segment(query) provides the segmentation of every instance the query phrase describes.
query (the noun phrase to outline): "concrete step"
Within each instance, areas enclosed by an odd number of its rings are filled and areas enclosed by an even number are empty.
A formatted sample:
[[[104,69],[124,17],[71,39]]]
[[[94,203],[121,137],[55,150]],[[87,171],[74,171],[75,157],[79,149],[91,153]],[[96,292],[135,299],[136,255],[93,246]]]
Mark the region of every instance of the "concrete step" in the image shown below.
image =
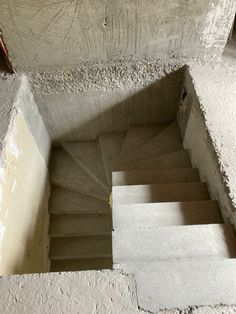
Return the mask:
[[[197,169],[189,168],[174,168],[170,169],[146,170],[134,171],[112,172],[112,186],[132,185],[144,184],[167,183],[175,183],[192,182],[196,182],[200,181]]]
[[[74,214],[67,214],[65,215],[61,214],[51,215],[50,219],[50,223],[49,234],[52,236],[64,236],[72,234],[78,234],[91,233],[89,234],[96,233],[94,234],[101,233],[105,233],[111,231],[112,228],[111,213],[107,213],[105,214],[84,215]]]
[[[124,140],[125,140],[126,132],[107,132],[99,135],[99,141],[102,153],[104,165],[107,177],[109,183],[111,183],[111,174],[114,167],[116,163],[122,147]]]
[[[50,247],[50,258],[54,260],[55,259],[69,259],[88,258],[86,259],[95,258],[110,258],[112,255],[112,244],[111,233],[105,234],[95,234],[80,236],[56,237],[51,238]]]
[[[52,156],[50,163],[51,169],[51,182],[59,186],[72,190],[72,191],[82,193],[99,199],[106,200],[108,199],[108,194],[103,191],[100,186],[94,182],[93,178],[89,174],[85,172],[83,168],[71,158],[71,157],[64,149],[60,148],[54,148]]]
[[[176,122],[173,122],[168,126],[161,132],[147,143],[136,150],[133,151],[133,156],[131,161],[138,161],[147,159],[161,155],[170,153],[175,151],[180,150],[183,148],[181,135],[178,126]]]
[[[198,201],[194,202],[179,202],[163,203],[141,204],[114,205],[112,213],[113,219],[113,229],[115,230],[119,228],[136,228],[166,226],[191,225],[202,224],[208,224],[223,223],[217,201]]]
[[[100,148],[98,141],[78,141],[76,142],[66,142],[61,144],[65,149],[71,156],[87,173],[93,177],[95,182],[100,185],[102,189],[109,193],[109,186],[105,172],[104,165]]]
[[[105,213],[110,212],[110,208],[108,202],[104,201],[91,197],[87,196],[87,195],[71,191],[57,186],[53,186],[50,197],[49,206],[49,210],[51,214],[77,214],[75,213],[82,214],[86,214]]]
[[[148,159],[142,161],[134,162],[130,162],[126,164],[119,165],[114,169],[117,171],[126,171],[145,170],[157,169],[166,168],[164,169],[171,168],[187,168],[192,167],[188,152],[187,150],[180,150],[175,152]]]
[[[236,259],[216,260],[211,259],[202,261],[193,260],[165,261],[159,261],[155,263],[133,263],[116,266],[121,269],[126,273],[130,273],[134,274],[134,278],[137,286],[137,296],[140,307],[151,313],[157,313],[159,310],[169,308],[182,308],[194,306],[222,304],[229,305],[236,304]],[[205,313],[209,312],[203,311]]]
[[[112,257],[108,258],[100,258],[80,259],[72,259],[66,260],[68,259],[62,260],[53,260],[51,264],[51,268],[50,271],[53,272],[75,271],[91,270],[112,269]]]
[[[116,229],[113,233],[112,237],[113,257],[114,264],[123,264],[136,261],[144,263],[160,260],[170,261],[168,260],[190,259],[223,258],[236,257],[236,239],[232,225],[222,224],[213,224],[211,225],[172,226],[163,227],[149,228]]]
[[[193,201],[208,200],[209,197],[206,185],[202,183],[174,183],[170,184],[160,184],[142,185],[114,186],[112,189],[112,198],[113,206],[119,204],[145,203],[164,202],[174,202]]]
[[[152,125],[143,125],[130,127],[127,132],[126,137],[123,144],[118,160],[118,164],[126,163],[127,162],[133,157],[133,151],[137,149],[141,146],[145,144],[152,138],[160,133],[167,125],[167,124],[162,123],[164,124]]]

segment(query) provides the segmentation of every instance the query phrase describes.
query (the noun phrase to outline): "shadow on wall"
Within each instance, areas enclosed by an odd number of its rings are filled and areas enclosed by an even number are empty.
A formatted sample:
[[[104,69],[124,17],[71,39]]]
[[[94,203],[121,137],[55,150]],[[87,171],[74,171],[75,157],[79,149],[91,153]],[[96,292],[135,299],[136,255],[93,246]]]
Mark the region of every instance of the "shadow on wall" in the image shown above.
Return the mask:
[[[184,70],[184,66],[182,68],[169,74],[145,88],[129,89],[122,89],[91,91],[76,93],[65,93],[49,95],[36,95],[36,102],[38,105],[53,142],[80,140],[91,140],[96,138],[100,132],[107,131],[113,131],[127,128],[129,125],[160,123],[168,123],[175,120],[177,109],[180,99]]]

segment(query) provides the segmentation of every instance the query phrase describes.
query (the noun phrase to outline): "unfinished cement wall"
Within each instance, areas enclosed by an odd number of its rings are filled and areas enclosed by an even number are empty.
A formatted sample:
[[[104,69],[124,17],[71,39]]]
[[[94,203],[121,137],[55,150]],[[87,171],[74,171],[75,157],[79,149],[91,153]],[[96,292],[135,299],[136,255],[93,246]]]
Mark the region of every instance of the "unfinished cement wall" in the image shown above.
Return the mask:
[[[123,61],[119,60],[97,64],[88,64],[62,70],[50,71],[35,71],[29,72],[29,76],[38,106],[52,139],[57,141],[64,140],[86,140],[96,138],[101,131],[125,129],[131,125],[167,122],[171,122],[175,119],[177,107],[180,97],[183,72],[181,68],[181,64],[162,64],[158,61],[143,60],[135,61],[131,60]]]
[[[72,0],[55,1],[47,0],[1,0],[0,25],[14,66],[18,69],[58,66],[66,66],[88,61],[99,61],[117,58],[156,58],[170,55],[188,57],[216,57],[221,55],[223,49],[232,24],[235,0],[190,0],[186,1],[180,0],[175,1],[157,0],[122,1],[100,0],[93,1],[89,0],[84,1]]]
[[[8,124],[8,128],[2,129],[1,148],[0,181],[0,275],[6,274],[34,272],[42,272],[49,269],[47,254],[47,248],[48,242],[47,235],[48,219],[47,206],[49,190],[47,159],[49,154],[50,140],[38,112],[28,85],[26,77],[21,77],[9,78],[10,82],[3,81],[3,85],[7,85],[12,92],[10,94],[11,98],[6,97],[4,102],[3,94],[1,94],[1,110],[6,113],[1,118],[7,119]],[[38,123],[33,125],[38,116]],[[44,144],[39,148],[39,146],[44,140]],[[5,137],[2,136],[6,132]],[[42,139],[40,134],[44,136]]]
[[[235,104],[236,106],[235,93],[236,88],[235,79],[235,62],[230,64],[226,63],[210,64],[204,66],[200,65],[191,65],[187,68],[184,85],[187,95],[180,108],[178,117],[184,140],[184,145],[190,152],[193,165],[199,169],[202,181],[207,183],[211,198],[218,201],[225,221],[232,223],[236,227],[236,197],[235,180],[236,176],[235,151],[235,139],[236,135],[235,116]]]

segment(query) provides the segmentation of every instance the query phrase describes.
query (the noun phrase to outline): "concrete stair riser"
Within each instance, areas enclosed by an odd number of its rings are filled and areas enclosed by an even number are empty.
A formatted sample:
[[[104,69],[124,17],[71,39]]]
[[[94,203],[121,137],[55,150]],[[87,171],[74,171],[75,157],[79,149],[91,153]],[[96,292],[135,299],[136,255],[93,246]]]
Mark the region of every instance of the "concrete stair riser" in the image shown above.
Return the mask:
[[[112,172],[112,186],[129,185],[147,184],[164,183],[175,183],[192,182],[196,182],[200,181],[197,169],[187,168],[175,168],[171,169],[147,170],[134,171]]]
[[[140,185],[116,186],[112,188],[112,199],[113,205],[120,204],[145,203],[164,202],[189,201],[193,201],[205,200],[209,199],[208,191],[205,184],[201,183],[176,183],[174,184],[162,184]]]
[[[89,196],[98,198],[103,200],[107,200],[108,194],[103,191],[94,181],[92,177],[87,174],[82,167],[71,158],[69,154],[64,151],[66,150],[60,149],[56,149],[53,154],[51,162],[51,183],[69,189],[76,192],[82,193]]]
[[[115,205],[112,212],[113,218],[113,227],[115,230],[119,228],[130,228],[149,227],[168,226],[189,225],[222,223],[222,220],[219,208],[217,202],[211,201],[201,201],[197,202],[179,202],[163,203],[141,204],[135,204]]]
[[[93,233],[97,234],[100,233],[107,232],[111,231],[111,212],[106,214],[82,215],[75,214],[57,215],[51,215],[49,234],[52,236],[59,235],[64,236],[62,235],[74,234],[79,233],[77,234]]]
[[[109,191],[109,184],[105,172],[102,156],[99,144],[97,141],[87,141],[85,142],[71,142],[63,143],[62,145],[64,148],[76,162],[80,164],[80,165],[94,180],[107,194]]]
[[[50,259],[58,259],[85,258],[89,258],[112,257],[112,240],[110,234],[92,234],[94,235],[77,236],[71,237],[51,238],[50,253]]]
[[[160,260],[162,261],[186,259],[192,259],[196,260],[212,258],[215,259],[236,257],[236,238],[232,226],[224,224],[215,224],[211,225],[203,225],[160,227],[144,228],[116,229],[113,233],[112,239],[113,245],[113,260],[114,264],[123,264],[136,261],[151,262]]]

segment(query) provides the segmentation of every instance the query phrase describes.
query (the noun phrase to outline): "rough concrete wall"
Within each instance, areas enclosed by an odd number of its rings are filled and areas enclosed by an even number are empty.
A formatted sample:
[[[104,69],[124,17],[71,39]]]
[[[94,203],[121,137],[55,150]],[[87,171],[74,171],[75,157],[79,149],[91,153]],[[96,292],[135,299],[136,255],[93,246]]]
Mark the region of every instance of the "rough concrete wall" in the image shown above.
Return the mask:
[[[6,136],[11,118],[16,110],[19,108],[22,112],[32,135],[40,152],[46,163],[47,163],[49,155],[50,147],[50,139],[46,128],[42,118],[39,112],[32,93],[27,77],[24,75],[8,75],[0,74],[0,153],[2,149],[5,137]]]
[[[5,41],[10,53],[10,57],[15,67],[21,69],[78,64],[87,61],[99,61],[108,59],[128,57],[141,58],[145,57],[154,58],[170,55],[189,57],[215,57],[220,56],[231,27],[235,3],[234,0],[145,0],[131,0],[127,1],[117,0],[83,0],[65,0],[61,1],[51,0],[1,0],[0,27],[2,29]]]
[[[144,314],[151,313],[139,308],[136,293],[135,282],[132,275],[124,275],[116,271],[104,270],[106,271],[92,271],[42,274],[35,274],[16,276],[5,276],[0,278],[0,313],[15,314],[21,313],[30,314],[32,313],[39,314],[45,313],[50,314],[62,313],[63,314],[71,313],[69,314],[108,314]],[[162,314],[232,314],[236,312],[236,306],[227,306],[219,305],[215,306],[191,307],[183,309],[179,309],[165,310],[158,313]]]
[[[35,272],[48,271],[47,245],[47,229],[48,225],[47,202],[49,189],[47,163],[50,146],[50,140],[43,122],[30,91],[26,76],[6,78],[2,85],[9,87],[5,90],[1,90],[0,101],[0,107],[3,114],[0,120],[4,119],[2,125],[5,127],[1,129],[1,148],[0,171],[0,274]]]
[[[37,104],[48,129],[53,140],[83,140],[96,138],[100,131],[115,130],[127,127],[132,124],[140,124],[151,123],[170,122],[174,120],[180,95],[182,80],[182,64],[170,63],[163,64],[158,60],[154,62],[146,59],[144,60],[119,60],[97,64],[88,64],[71,68],[54,70],[55,71],[36,71],[28,73],[31,83]]]
[[[1,197],[0,222],[0,274],[24,273],[33,272],[42,272],[48,270],[47,259],[47,223],[48,219],[47,215],[47,206],[49,190],[48,173],[46,165],[39,152],[23,116],[19,110],[12,120],[5,142],[5,146],[3,150],[4,165],[0,169],[0,193]]]
[[[211,65],[191,65],[186,76],[185,85],[187,92],[187,98],[185,101],[185,105],[181,106],[180,125],[186,127],[184,138],[184,144],[186,148],[190,150],[193,165],[199,168],[202,180],[207,183],[212,199],[218,200],[225,221],[233,223],[236,228],[236,183],[235,142],[236,134],[235,115],[236,97],[235,93],[236,87],[236,79],[235,64],[228,64],[228,62]],[[185,123],[185,116],[187,112],[187,126]]]

